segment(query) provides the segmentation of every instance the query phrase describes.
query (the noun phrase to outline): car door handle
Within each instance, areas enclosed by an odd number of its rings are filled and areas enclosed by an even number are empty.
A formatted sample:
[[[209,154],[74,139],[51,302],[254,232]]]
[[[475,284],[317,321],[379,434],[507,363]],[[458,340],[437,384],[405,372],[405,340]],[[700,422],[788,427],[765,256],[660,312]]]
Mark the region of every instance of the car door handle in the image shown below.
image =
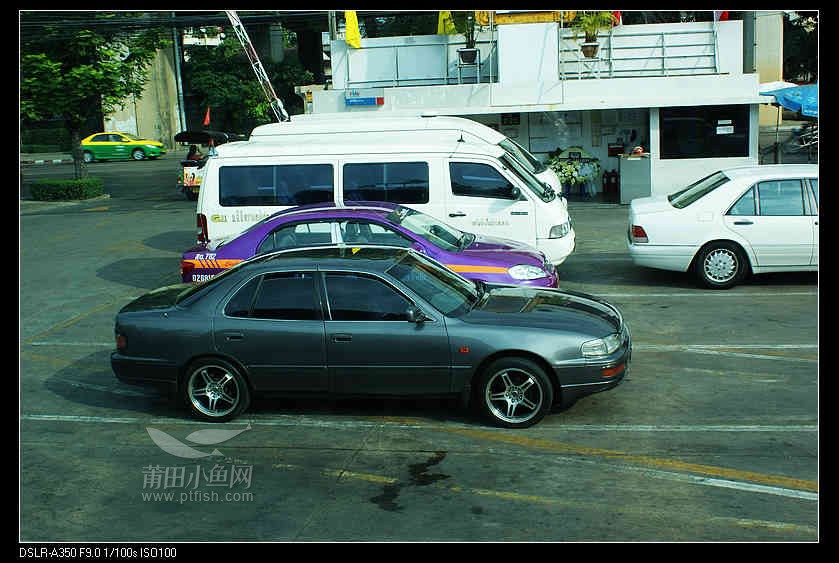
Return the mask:
[[[240,341],[244,339],[244,335],[242,333],[234,332],[230,332],[228,333],[224,333],[225,339],[228,341]]]
[[[744,220],[740,221],[736,221],[735,220],[734,225],[752,225],[753,223],[752,221],[748,220]]]
[[[526,211],[513,211],[512,210],[511,215],[528,215],[528,212]]]
[[[351,342],[352,340],[352,335],[350,334],[339,333],[337,334],[333,334],[332,337],[332,341],[337,343],[346,342]]]
[[[454,213],[449,213],[449,217],[464,217],[467,215],[463,212],[452,212]]]

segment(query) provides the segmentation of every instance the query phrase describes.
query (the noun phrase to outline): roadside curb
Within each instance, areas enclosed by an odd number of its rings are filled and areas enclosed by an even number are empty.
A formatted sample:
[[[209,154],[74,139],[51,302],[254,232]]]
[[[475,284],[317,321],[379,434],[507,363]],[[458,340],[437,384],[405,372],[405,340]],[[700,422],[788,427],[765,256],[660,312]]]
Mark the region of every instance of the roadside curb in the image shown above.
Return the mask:
[[[64,164],[73,162],[73,158],[61,158],[59,159],[21,159],[20,162],[21,165],[28,165],[51,164]]]
[[[43,201],[31,199],[20,199],[20,211],[31,210],[39,211],[74,206],[87,203],[94,203],[100,201],[105,201],[110,199],[111,195],[106,193],[102,195],[82,200]]]

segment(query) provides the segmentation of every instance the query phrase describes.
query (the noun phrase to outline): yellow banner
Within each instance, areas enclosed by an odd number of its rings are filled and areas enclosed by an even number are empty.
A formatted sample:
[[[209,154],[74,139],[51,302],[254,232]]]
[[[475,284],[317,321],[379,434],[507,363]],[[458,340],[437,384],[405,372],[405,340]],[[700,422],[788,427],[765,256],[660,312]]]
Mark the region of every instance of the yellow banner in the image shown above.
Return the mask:
[[[510,13],[501,13],[486,11],[476,11],[476,20],[479,25],[485,26],[490,24],[491,14],[493,23],[497,25],[510,24],[562,22],[567,23],[571,22],[576,16],[576,11],[541,11]]]
[[[346,42],[350,47],[357,48],[361,48],[360,39],[361,39],[356,11],[345,11],[345,38]]]
[[[451,15],[451,11],[438,11],[438,19],[437,34],[456,34],[457,32]]]

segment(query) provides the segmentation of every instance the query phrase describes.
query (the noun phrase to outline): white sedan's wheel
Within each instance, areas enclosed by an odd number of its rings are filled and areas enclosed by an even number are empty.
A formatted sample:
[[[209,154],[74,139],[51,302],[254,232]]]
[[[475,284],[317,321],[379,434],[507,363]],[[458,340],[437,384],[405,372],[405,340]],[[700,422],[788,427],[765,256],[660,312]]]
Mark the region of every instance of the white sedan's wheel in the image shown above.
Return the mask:
[[[696,272],[701,282],[707,287],[717,289],[727,289],[738,283],[745,273],[745,260],[742,253],[736,245],[724,242],[708,245],[700,254],[696,266]]]

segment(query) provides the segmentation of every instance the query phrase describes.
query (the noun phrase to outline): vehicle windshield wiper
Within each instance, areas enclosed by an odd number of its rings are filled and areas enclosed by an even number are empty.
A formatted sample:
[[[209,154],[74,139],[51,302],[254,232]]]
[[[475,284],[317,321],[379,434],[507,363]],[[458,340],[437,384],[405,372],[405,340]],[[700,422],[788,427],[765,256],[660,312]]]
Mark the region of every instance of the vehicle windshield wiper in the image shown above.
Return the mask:
[[[463,233],[463,236],[459,240],[458,245],[459,243],[459,250],[462,250],[469,246],[476,239],[475,235],[468,233]]]
[[[544,200],[547,202],[553,201],[556,197],[556,193],[555,191],[549,184],[545,183],[544,186],[544,191],[546,199]]]

